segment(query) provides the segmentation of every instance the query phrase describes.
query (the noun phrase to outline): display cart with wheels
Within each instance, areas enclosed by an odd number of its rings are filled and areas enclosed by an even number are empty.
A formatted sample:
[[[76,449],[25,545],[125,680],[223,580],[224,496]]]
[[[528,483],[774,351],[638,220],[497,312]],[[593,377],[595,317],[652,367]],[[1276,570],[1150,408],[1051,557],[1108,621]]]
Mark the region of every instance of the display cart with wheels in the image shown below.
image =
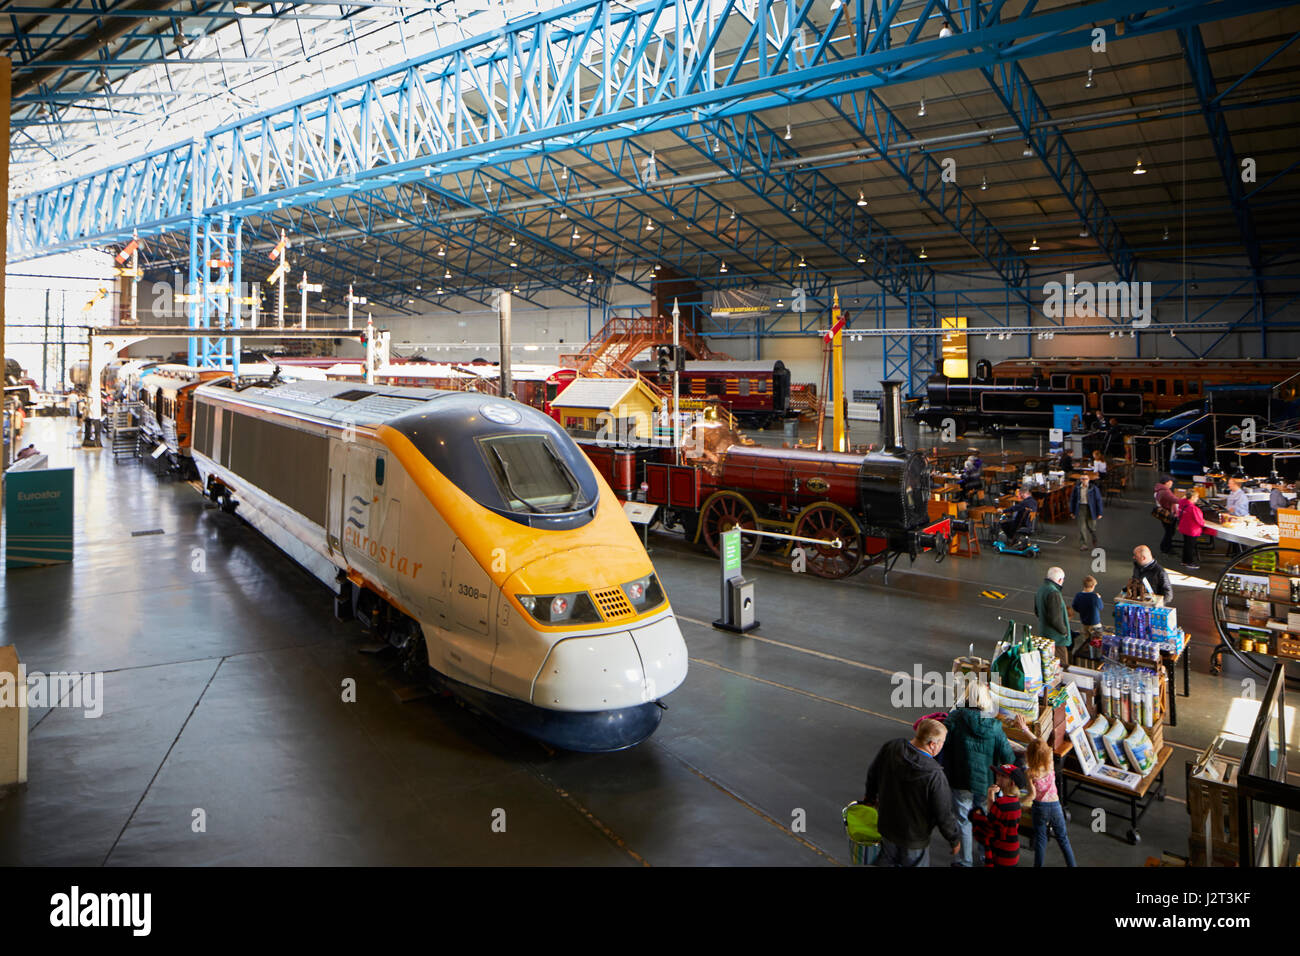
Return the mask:
[[[1081,801],[1077,795],[1081,793],[1101,797],[1128,807],[1128,816],[1121,815],[1130,825],[1126,835],[1127,841],[1134,846],[1140,842],[1139,822],[1154,801],[1164,801],[1166,793],[1164,778],[1165,767],[1173,753],[1172,747],[1167,745],[1160,749],[1153,767],[1142,779],[1135,790],[1087,775],[1076,769],[1067,766],[1063,772],[1065,790],[1060,791],[1063,803],[1073,802],[1090,809],[1096,809],[1098,804]]]

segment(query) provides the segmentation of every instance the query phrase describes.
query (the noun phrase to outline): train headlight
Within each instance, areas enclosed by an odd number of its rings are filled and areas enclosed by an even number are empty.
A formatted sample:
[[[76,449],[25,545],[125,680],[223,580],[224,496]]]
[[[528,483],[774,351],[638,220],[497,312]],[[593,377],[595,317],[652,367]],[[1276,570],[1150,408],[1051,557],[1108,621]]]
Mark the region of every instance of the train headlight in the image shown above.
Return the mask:
[[[664,600],[664,593],[654,573],[624,584],[622,588],[629,601],[639,612],[660,605]]]
[[[572,593],[544,595],[515,595],[521,606],[536,620],[545,624],[553,624],[565,622],[576,623],[594,623],[602,620],[587,592]]]

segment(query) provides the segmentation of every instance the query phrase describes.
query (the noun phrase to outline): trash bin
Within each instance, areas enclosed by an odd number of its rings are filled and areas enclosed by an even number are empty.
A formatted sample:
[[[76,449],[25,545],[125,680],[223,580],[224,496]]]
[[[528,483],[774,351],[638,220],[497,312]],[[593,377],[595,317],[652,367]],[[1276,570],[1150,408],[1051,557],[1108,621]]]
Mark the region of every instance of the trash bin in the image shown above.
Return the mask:
[[[754,582],[747,580],[742,577],[733,577],[728,582],[730,589],[731,622],[734,627],[744,630],[753,626],[755,617],[754,600]]]
[[[799,423],[797,418],[790,418],[785,420],[783,424],[784,438],[786,441],[793,442],[797,441],[798,433],[798,425]]]

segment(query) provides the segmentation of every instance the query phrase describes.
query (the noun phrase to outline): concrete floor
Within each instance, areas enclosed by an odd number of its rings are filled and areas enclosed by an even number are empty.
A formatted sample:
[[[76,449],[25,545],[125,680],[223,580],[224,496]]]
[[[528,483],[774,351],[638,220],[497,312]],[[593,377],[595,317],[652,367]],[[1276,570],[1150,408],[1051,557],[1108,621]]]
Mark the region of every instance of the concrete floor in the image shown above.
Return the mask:
[[[1031,621],[1033,592],[1049,564],[1065,567],[1069,595],[1089,568],[1067,524],[1045,527],[1066,539],[1033,560],[987,552],[977,559],[902,561],[885,586],[877,569],[838,583],[795,574],[760,559],[745,568],[756,581],[760,630],[744,638],[717,631],[717,562],[668,535],[651,535],[651,550],[691,651],[691,670],[654,737],[631,751],[607,755],[550,754],[437,696],[401,703],[403,685],[386,657],[360,653],[367,643],[356,625],[334,621],[327,592],[239,519],[208,508],[191,486],[155,477],[152,466],[79,450],[66,420],[37,419],[28,434],[58,464],[77,468],[76,560],[68,566],[8,573],[0,597],[0,633],[15,644],[30,671],[103,671],[105,712],[96,720],[64,707],[31,711],[30,783],[0,798],[0,864],[72,865],[363,864],[837,865],[847,861],[839,808],[860,795],[866,768],[883,741],[904,734],[922,710],[891,707],[892,673],[946,669],[970,644],[987,657],[1007,615]],[[1175,752],[1166,775],[1169,796],[1143,819],[1141,846],[1123,843],[1124,823],[1093,833],[1086,811],[1076,812],[1069,834],[1081,865],[1137,865],[1163,850],[1187,853],[1184,764],[1213,737],[1247,674],[1230,658],[1219,678],[1207,674],[1212,637],[1207,590],[1179,587],[1179,621],[1192,632],[1192,697],[1179,699],[1179,725],[1165,730]],[[1128,577],[1130,549],[1158,531],[1150,514],[1148,475],[1100,523],[1112,570],[1102,583],[1107,602]],[[356,703],[341,701],[344,679],[356,680]],[[1222,554],[1202,562],[1204,578],[1223,566]],[[1008,595],[1001,602],[980,596],[990,587]]]

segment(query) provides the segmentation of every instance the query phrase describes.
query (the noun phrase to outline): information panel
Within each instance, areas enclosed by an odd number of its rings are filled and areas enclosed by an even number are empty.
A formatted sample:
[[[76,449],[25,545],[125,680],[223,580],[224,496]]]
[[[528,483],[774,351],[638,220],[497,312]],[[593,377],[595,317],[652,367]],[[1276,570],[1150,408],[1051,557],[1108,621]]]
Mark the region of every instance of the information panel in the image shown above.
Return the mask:
[[[8,472],[5,477],[6,551],[6,569],[36,567],[71,562],[73,550],[74,481],[72,468]]]

